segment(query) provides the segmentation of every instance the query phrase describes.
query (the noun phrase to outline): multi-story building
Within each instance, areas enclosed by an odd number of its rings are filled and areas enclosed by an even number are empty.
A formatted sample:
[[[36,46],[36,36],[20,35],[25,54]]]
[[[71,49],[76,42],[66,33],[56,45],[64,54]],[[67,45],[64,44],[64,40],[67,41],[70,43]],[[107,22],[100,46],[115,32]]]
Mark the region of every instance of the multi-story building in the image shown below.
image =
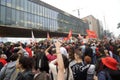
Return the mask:
[[[39,0],[0,0],[0,33],[3,36],[16,36],[14,37],[20,36],[31,36],[26,34],[30,34],[31,33],[25,33],[26,32],[27,32],[27,29],[31,30],[33,29],[38,31],[38,32],[34,32],[35,34],[39,34],[38,37],[42,37],[44,35],[44,32],[48,32],[47,31],[51,32],[55,34],[56,33],[68,33],[71,28],[73,32],[73,33],[77,33],[86,34],[86,29],[88,29],[88,24],[83,22],[82,20],[67,13],[50,5]],[[41,32],[43,33],[42,36],[39,32]],[[22,30],[19,33],[19,31],[21,28]],[[4,28],[6,28],[3,31],[2,29]],[[25,35],[21,34],[24,32],[24,34]],[[10,28],[9,30],[6,29]],[[13,30],[10,32],[8,31]],[[30,32],[29,30],[28,32]],[[5,34],[7,35],[4,35]]]
[[[98,35],[100,39],[103,39],[104,35],[103,25],[102,22],[97,19],[98,29]]]
[[[85,21],[84,22],[88,23],[89,25],[89,30],[91,30],[95,32],[100,39],[102,35],[100,34],[103,34],[103,27],[101,22],[98,22],[100,21],[93,16],[91,15],[88,16],[81,19]]]

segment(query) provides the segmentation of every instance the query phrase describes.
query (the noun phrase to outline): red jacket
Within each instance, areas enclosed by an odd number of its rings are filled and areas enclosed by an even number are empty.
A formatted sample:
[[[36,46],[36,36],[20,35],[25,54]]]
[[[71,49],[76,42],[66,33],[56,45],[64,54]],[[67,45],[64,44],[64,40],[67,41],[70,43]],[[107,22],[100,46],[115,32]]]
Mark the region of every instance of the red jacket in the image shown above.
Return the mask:
[[[4,65],[3,66],[8,62],[3,58],[0,58],[0,62]]]
[[[29,53],[29,57],[32,57],[32,50],[28,47],[26,47],[25,50]]]

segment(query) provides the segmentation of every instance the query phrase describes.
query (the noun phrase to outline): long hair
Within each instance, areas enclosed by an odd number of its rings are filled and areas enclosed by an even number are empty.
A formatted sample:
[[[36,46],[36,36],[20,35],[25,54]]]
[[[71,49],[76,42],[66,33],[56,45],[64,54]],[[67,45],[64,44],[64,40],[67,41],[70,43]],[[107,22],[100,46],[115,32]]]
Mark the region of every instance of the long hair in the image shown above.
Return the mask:
[[[67,71],[67,76],[66,80],[68,80],[69,74],[69,61],[67,57],[63,54],[62,55],[64,66],[64,67]]]

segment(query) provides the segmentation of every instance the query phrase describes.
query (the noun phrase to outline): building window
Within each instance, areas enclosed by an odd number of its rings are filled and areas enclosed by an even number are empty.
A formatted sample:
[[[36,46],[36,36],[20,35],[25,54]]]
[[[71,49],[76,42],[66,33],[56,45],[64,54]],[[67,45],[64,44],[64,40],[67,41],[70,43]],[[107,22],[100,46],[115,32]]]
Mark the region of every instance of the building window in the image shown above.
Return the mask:
[[[20,0],[20,10],[22,10],[23,12],[24,8],[24,0]]]
[[[27,11],[27,0],[24,0],[24,10]]]
[[[40,5],[36,4],[36,14],[39,15],[39,6]]]
[[[31,7],[30,9],[31,3],[32,2],[28,1],[27,6],[27,11],[30,12],[31,12]]]
[[[16,14],[15,9],[12,9],[12,16],[11,21],[12,25],[16,25]]]
[[[16,0],[12,0],[12,8],[16,8]]]
[[[6,11],[6,7],[2,6],[1,7],[1,13],[0,20],[2,24],[5,24],[5,18],[6,14],[5,16]]]
[[[23,27],[24,25],[24,12],[21,11],[20,14],[20,26]]]
[[[20,3],[21,1],[20,0],[16,0],[16,9],[21,10]]]
[[[27,27],[27,21],[28,23],[27,18],[27,14],[28,13],[24,12],[24,26]]]
[[[11,2],[12,4],[11,0],[6,0],[7,6],[10,7],[11,7]]]
[[[42,7],[43,6],[39,5],[39,15],[42,16]]]
[[[1,4],[0,6],[0,25],[2,23],[1,18],[1,11],[2,13],[1,8]]]
[[[1,4],[3,5],[6,5],[6,0],[1,0]]]
[[[12,14],[12,10],[13,9],[6,7],[6,25],[11,25],[11,20]]]
[[[18,10],[16,10],[16,26],[19,26],[20,22],[20,11]]]

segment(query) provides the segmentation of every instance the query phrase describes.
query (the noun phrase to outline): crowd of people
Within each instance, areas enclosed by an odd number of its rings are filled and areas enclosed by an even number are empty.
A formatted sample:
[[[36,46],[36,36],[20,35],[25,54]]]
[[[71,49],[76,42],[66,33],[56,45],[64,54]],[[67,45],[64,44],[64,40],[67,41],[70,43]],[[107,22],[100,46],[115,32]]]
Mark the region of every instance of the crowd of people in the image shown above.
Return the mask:
[[[47,40],[48,39],[38,42],[31,42],[30,44],[26,43],[18,42],[14,43],[12,42],[6,43],[0,42],[0,80],[120,80],[120,40],[106,39],[106,38],[102,40],[92,39],[88,39],[84,41],[84,39],[74,38],[69,39],[71,40],[65,41],[60,38],[53,38],[55,39]]]

